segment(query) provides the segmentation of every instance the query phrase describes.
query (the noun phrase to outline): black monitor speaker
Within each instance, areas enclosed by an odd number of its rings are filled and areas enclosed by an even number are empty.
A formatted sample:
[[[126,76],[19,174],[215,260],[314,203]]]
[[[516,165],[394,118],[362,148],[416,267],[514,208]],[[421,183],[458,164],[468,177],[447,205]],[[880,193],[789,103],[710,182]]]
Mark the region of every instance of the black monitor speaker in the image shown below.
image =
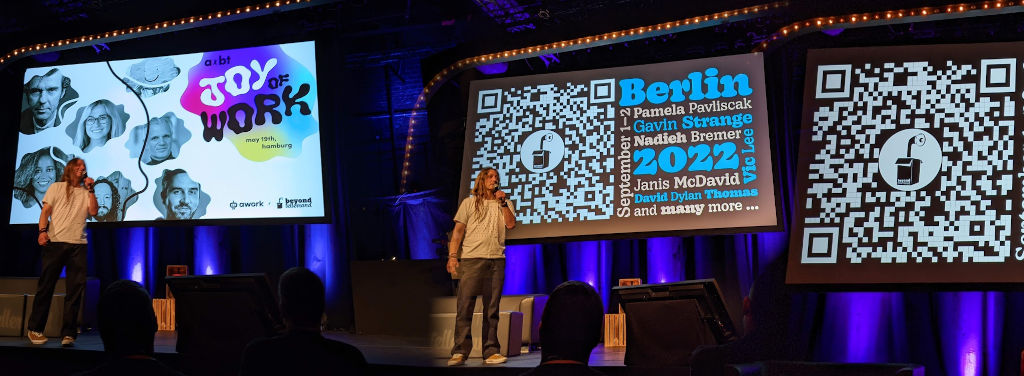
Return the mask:
[[[202,359],[215,357],[238,360],[246,344],[253,339],[277,335],[283,331],[283,325],[273,291],[265,274],[230,274],[225,275],[169,277],[165,279],[175,299],[176,325],[178,334],[176,351],[184,356]]]
[[[620,302],[626,315],[626,341],[627,345],[624,363],[628,366],[657,367],[677,367],[688,366],[690,354],[697,346],[722,344],[732,341],[736,338],[734,326],[725,306],[721,293],[714,278],[670,283],[614,287],[613,292]]]

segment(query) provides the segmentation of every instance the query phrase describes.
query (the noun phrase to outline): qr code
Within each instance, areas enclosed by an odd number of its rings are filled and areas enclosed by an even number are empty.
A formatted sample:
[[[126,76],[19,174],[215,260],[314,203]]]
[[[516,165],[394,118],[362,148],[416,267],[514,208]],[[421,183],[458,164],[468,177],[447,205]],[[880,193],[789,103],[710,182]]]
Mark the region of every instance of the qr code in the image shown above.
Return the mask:
[[[897,63],[817,66],[809,149],[815,151],[808,171],[801,263],[836,263],[839,256],[851,263],[870,261],[885,263],[976,263],[1005,262],[1010,255],[1013,177],[1013,137],[1015,112],[1019,110],[1015,78],[1016,59],[980,59],[976,62],[924,61]]]
[[[475,122],[473,141],[477,146],[472,162],[473,172],[485,167],[493,167],[501,173],[504,188],[516,205],[518,221],[523,224],[549,223],[607,219],[613,215],[614,176],[614,80],[594,80],[584,84],[568,83],[556,85],[550,84],[480,91],[477,111],[482,117]]]

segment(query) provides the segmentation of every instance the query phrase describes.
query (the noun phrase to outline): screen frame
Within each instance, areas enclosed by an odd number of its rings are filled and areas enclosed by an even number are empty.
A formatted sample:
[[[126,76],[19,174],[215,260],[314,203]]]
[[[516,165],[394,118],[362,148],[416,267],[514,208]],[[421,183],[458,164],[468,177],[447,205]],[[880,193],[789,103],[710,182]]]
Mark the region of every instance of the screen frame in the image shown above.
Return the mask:
[[[788,230],[788,244],[783,255],[786,265],[785,285],[794,291],[801,292],[854,292],[858,291],[879,292],[938,292],[995,291],[1009,292],[1024,291],[1024,284],[1011,281],[949,281],[921,280],[881,281],[862,279],[851,282],[844,282],[837,279],[833,282],[803,282],[809,278],[805,272],[791,278],[794,268],[805,268],[809,265],[801,263],[800,258],[803,235],[795,230],[806,228],[801,222],[805,220],[803,207],[794,205]],[[798,204],[807,198],[808,180],[800,175],[799,166],[812,160],[809,156],[816,151],[804,152],[804,141],[809,138],[806,127],[813,122],[813,107],[808,110],[809,98],[813,97],[815,81],[809,78],[813,73],[811,69],[830,64],[838,64],[825,58],[811,66],[810,55],[847,54],[868,54],[879,55],[887,49],[901,49],[900,55],[920,53],[918,49],[926,49],[939,50],[966,46],[972,49],[997,49],[1002,46],[1019,45],[1020,41],[982,41],[976,42],[927,43],[923,44],[884,44],[864,46],[854,45],[821,46],[814,48],[808,48],[803,60],[804,72],[799,96],[800,110],[799,115],[796,160],[793,200]],[[972,262],[954,265],[946,264],[950,268],[970,269],[972,267],[980,267],[983,263]],[[962,53],[939,55],[948,61],[969,53]],[[985,271],[964,271],[965,274],[977,275]],[[872,268],[871,274],[884,274]],[[910,59],[899,61],[903,63],[914,61]],[[862,62],[855,62],[850,65],[864,64]],[[1009,259],[1006,263],[1019,261]],[[888,273],[898,272],[891,269]],[[935,265],[929,263],[923,265]]]
[[[105,222],[86,222],[86,229],[106,229],[144,227],[176,227],[272,225],[335,224],[335,204],[334,197],[338,191],[333,175],[329,175],[327,171],[337,171],[336,164],[333,158],[328,158],[326,140],[333,140],[333,127],[324,124],[333,124],[338,118],[330,111],[320,111],[318,133],[320,148],[320,174],[323,187],[323,216],[286,217],[232,218],[175,220],[148,220]],[[313,42],[313,59],[318,67],[328,66],[327,54],[321,45],[330,44],[317,37],[299,38],[289,38],[268,40],[259,42],[232,42],[216,41],[198,46],[169,46],[159,55],[146,51],[142,52],[134,51],[122,54],[112,54],[103,58],[74,59],[66,62],[46,62],[22,60],[26,64],[15,67],[8,67],[14,74],[18,87],[12,87],[12,91],[20,92],[21,82],[28,69],[83,64],[90,64],[197,53],[268,46],[294,43]],[[11,150],[6,153],[11,164],[6,176],[13,185],[18,160],[17,147],[21,134],[16,127],[12,127],[13,141]],[[37,229],[38,223],[9,223],[12,208],[9,201],[1,204],[0,208],[5,208],[8,220],[7,227],[15,230],[28,231]],[[319,90],[325,75],[333,78],[333,74],[321,75],[320,69],[312,69]],[[323,103],[323,97],[332,95],[317,90],[317,103]],[[18,124],[18,111],[8,117],[11,124]],[[145,193],[135,196],[140,200],[148,199]],[[146,38],[121,42],[144,42]],[[331,137],[325,137],[325,129],[329,129]],[[144,193],[153,190],[155,186],[151,184]],[[20,109],[19,105],[11,103],[12,109]],[[16,101],[22,100],[19,93]]]
[[[761,68],[764,80],[764,89],[767,132],[766,136],[768,141],[770,158],[774,200],[775,224],[762,226],[726,227],[656,231],[611,232],[575,235],[560,235],[526,238],[511,238],[506,236],[505,244],[511,245],[566,242],[571,241],[632,239],[676,236],[680,237],[700,235],[728,235],[769,232],[785,232],[786,226],[780,183],[781,169],[776,142],[775,126],[777,115],[771,111],[771,103],[774,96],[767,95],[770,91],[768,71],[765,66],[766,62],[763,53]],[[468,116],[463,119],[465,132],[459,176],[460,180],[456,207],[466,198],[471,197],[472,179],[477,171],[466,167],[474,152],[471,148],[472,138],[468,134],[473,130],[468,114],[473,113],[472,107],[474,91],[472,91],[473,84],[483,81],[516,78],[554,76],[569,73],[583,73],[616,68],[640,67],[648,65],[683,62],[697,60],[725,58],[751,54],[734,54],[730,55],[716,55],[690,59],[666,61],[646,62],[638,64],[618,65],[597,68],[573,70],[562,72],[487,77],[470,81],[468,87],[467,103],[463,104]],[[541,226],[549,223],[530,224],[530,226]],[[499,182],[506,177],[499,175]],[[468,170],[469,176],[463,176]]]

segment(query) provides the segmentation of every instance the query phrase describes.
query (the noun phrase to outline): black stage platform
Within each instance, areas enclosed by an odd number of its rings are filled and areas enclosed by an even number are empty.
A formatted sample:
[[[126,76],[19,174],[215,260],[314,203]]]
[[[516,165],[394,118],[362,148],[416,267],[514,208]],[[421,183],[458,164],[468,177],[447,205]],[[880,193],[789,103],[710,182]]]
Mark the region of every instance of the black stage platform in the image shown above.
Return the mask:
[[[425,345],[426,341],[406,338],[383,336],[355,335],[342,332],[328,332],[325,336],[357,346],[371,365],[371,374],[380,375],[518,375],[540,364],[540,350],[511,357],[505,365],[484,365],[481,358],[470,358],[464,366],[446,367],[447,358],[437,357],[438,350]],[[25,337],[0,337],[0,375],[66,375],[92,368],[104,360],[102,341],[97,333],[92,331],[81,334],[74,347],[62,349],[58,339],[53,338],[45,345],[31,345]],[[590,365],[609,376],[635,374],[637,370],[628,370],[623,364],[625,350],[621,348],[605,348],[599,345],[591,355]],[[175,332],[158,332],[155,344],[156,357],[164,363],[180,369],[181,358],[175,351]],[[688,374],[688,372],[656,372],[660,374]]]

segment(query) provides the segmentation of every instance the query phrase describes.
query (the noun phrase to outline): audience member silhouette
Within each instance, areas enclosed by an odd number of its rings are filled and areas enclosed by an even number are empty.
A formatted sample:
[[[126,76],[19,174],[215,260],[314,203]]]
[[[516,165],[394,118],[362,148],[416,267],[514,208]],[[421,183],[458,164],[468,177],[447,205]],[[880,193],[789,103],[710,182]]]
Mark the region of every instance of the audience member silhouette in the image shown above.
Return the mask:
[[[275,337],[254,340],[247,345],[242,357],[241,375],[361,375],[365,373],[367,363],[362,353],[355,347],[345,343],[324,338],[321,332],[321,324],[325,303],[325,288],[319,277],[306,268],[294,267],[282,274],[279,283],[280,309],[287,328],[284,335]]]
[[[540,330],[542,355],[541,364],[522,376],[565,375],[603,375],[587,365],[591,353],[601,339],[604,309],[602,301],[596,291],[588,284],[577,281],[568,281],[556,287],[549,297],[541,317]]]
[[[743,319],[745,334],[738,340],[727,344],[716,346],[701,346],[694,350],[690,361],[692,374],[715,376],[724,374],[726,364],[741,364],[769,360],[802,360],[806,357],[807,346],[792,329],[796,325],[789,323],[793,319],[792,310],[794,296],[785,285],[786,256],[780,256],[767,265],[765,269],[756,279],[743,303]]]
[[[101,295],[98,305],[98,327],[105,351],[109,360],[94,369],[78,375],[83,376],[118,375],[137,375],[182,376],[182,374],[166,366],[154,358],[154,338],[158,328],[151,298],[146,290],[136,282],[129,280],[120,280],[112,283]]]

